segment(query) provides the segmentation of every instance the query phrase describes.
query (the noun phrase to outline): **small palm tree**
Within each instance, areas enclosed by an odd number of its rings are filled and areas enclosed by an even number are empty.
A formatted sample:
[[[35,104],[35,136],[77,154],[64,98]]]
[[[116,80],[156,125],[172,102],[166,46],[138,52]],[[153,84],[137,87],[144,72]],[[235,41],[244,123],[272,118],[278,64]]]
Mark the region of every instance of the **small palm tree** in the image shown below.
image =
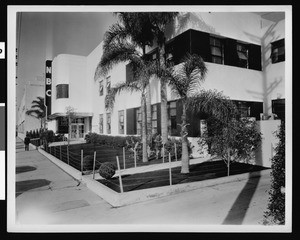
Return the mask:
[[[179,12],[152,12],[147,14],[151,23],[151,27],[158,47],[158,56],[159,54],[158,62],[159,60],[158,68],[159,66],[158,76],[161,82],[161,125],[162,140],[165,144],[168,139],[168,123],[167,100],[167,86],[168,78],[166,74],[165,74],[167,69],[165,48],[166,46],[166,39],[165,34],[166,26],[174,20],[178,16]]]
[[[110,91],[106,99],[108,103],[114,98],[116,93],[126,89],[137,90],[135,86],[139,87],[138,91],[141,91],[142,127],[143,151],[143,161],[148,161],[147,151],[147,124],[150,129],[151,127],[151,105],[146,107],[144,106],[146,102],[151,104],[151,101],[146,101],[146,95],[150,96],[149,91],[149,82],[151,74],[151,70],[155,64],[145,60],[145,50],[146,46],[151,44],[151,37],[147,36],[151,34],[151,29],[147,27],[150,23],[144,20],[148,18],[143,18],[143,13],[119,13],[119,17],[122,23],[123,24],[117,23],[111,26],[109,30],[105,33],[103,48],[103,54],[95,72],[95,80],[100,76],[104,76],[116,65],[121,62],[130,62],[133,69],[133,82],[120,84]],[[146,123],[146,114],[148,117],[149,124]],[[145,113],[145,109],[148,109],[148,114]]]
[[[206,66],[202,58],[195,54],[187,54],[182,64],[172,69],[169,73],[170,84],[173,91],[176,94],[181,98],[183,106],[183,110],[181,118],[182,119],[181,126],[182,152],[182,164],[181,173],[189,173],[189,165],[188,142],[187,137],[188,133],[187,128],[188,124],[186,115],[187,109],[191,109],[194,112],[204,112],[214,116],[217,118],[222,118],[226,119],[230,117],[231,109],[230,101],[220,93],[215,91],[206,91],[200,88],[202,82],[204,81],[207,70]]]
[[[31,104],[31,109],[27,110],[26,113],[27,115],[32,116],[38,119],[40,119],[41,123],[41,130],[43,127],[43,122],[45,128],[45,124],[46,118],[45,120],[46,114],[46,109],[44,103],[44,98],[39,96],[38,95],[37,100],[33,100]]]

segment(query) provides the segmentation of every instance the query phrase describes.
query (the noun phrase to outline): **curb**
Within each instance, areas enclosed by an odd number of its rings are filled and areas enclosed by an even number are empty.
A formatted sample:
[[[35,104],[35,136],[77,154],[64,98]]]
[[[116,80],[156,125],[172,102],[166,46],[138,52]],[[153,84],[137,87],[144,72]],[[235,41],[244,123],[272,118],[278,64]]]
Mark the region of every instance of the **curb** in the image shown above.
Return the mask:
[[[107,202],[114,207],[119,207],[136,203],[173,195],[198,189],[232,182],[236,182],[240,181],[259,177],[267,175],[270,175],[271,169],[268,169],[259,171],[228,176],[188,183],[177,184],[175,185],[158,187],[139,190],[128,192],[118,193],[95,180],[90,175],[83,176],[81,172],[68,165],[60,160],[49,154],[40,148],[37,150],[65,172],[77,180],[85,184],[88,188]]]

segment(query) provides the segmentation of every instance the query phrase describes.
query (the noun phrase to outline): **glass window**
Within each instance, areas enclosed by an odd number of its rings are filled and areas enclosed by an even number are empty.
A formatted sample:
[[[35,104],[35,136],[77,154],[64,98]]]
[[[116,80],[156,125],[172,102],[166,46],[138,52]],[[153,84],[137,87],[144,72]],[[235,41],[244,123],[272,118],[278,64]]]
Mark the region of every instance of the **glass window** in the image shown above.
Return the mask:
[[[107,113],[107,134],[110,134],[111,132],[111,113]]]
[[[99,83],[99,96],[102,96],[103,94],[103,81],[102,79]]]
[[[136,111],[136,124],[137,134],[140,135],[142,134],[141,127],[142,129],[141,124],[142,126],[142,121],[141,108],[137,108]]]
[[[62,98],[69,98],[69,84],[59,84],[57,85],[56,86],[56,97],[57,99]]]
[[[153,134],[157,133],[157,105],[153,105],[151,106],[152,114],[152,132]]]
[[[169,131],[171,135],[175,134],[177,130],[177,116],[176,101],[173,101],[168,103],[168,108],[169,118],[168,125]]]
[[[109,75],[106,79],[106,83],[107,93],[110,91],[111,87],[111,78]]]
[[[272,63],[276,63],[280,62],[285,61],[285,46],[284,39],[282,39],[275,42],[271,43],[271,57]]]
[[[224,63],[224,45],[221,39],[213,37],[210,37],[210,46],[211,50],[212,60],[213,63],[222,64]]]
[[[99,133],[103,133],[103,114],[100,114],[99,117]]]
[[[247,45],[241,43],[237,43],[237,47],[238,61],[238,65],[239,67],[248,68],[248,50]]]
[[[124,134],[124,110],[120,110],[122,111],[119,111],[119,134]]]

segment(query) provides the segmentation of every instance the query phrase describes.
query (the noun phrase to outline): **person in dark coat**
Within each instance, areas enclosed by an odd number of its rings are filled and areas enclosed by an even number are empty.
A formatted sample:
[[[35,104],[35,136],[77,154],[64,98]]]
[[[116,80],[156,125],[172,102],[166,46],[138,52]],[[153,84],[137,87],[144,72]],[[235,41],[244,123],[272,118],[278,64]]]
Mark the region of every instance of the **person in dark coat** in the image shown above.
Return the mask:
[[[25,151],[29,151],[29,147],[30,139],[28,135],[27,134],[24,140],[25,147]]]

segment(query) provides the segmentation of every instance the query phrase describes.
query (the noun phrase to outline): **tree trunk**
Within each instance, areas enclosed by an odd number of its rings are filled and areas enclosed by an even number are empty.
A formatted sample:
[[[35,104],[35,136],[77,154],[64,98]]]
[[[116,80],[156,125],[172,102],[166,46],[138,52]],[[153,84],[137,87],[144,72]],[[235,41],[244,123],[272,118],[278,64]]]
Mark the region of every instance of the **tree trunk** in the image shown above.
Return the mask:
[[[68,131],[68,142],[67,140],[68,143],[68,147],[70,142],[71,128],[71,123],[70,116],[68,116],[68,124],[69,122]]]
[[[186,127],[186,104],[187,103],[183,102],[183,106],[182,121],[181,131],[182,149],[182,162],[181,173],[189,173],[189,162],[188,145],[188,141],[187,137],[188,133]]]
[[[168,122],[167,103],[167,91],[166,80],[163,75],[161,80],[161,130],[162,142],[165,143],[167,142],[168,138]],[[159,51],[159,59],[160,69],[164,70],[166,68],[165,59],[165,43],[158,47]]]
[[[146,120],[147,122],[145,108],[146,98],[143,92],[142,97],[141,107],[142,123],[142,158],[143,162],[148,162],[147,145],[147,127]]]
[[[230,154],[230,150],[228,146],[227,151],[227,176],[231,175],[230,174],[230,159],[231,161],[230,157],[231,159]]]

